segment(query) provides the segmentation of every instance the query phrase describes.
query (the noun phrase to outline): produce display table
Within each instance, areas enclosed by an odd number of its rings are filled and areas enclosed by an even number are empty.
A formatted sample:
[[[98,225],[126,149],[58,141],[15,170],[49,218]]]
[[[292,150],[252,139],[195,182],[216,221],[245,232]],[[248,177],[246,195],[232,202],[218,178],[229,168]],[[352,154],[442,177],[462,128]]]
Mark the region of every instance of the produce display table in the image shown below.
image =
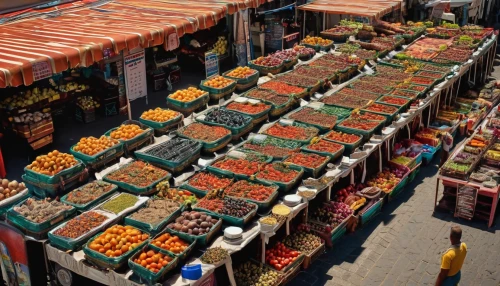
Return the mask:
[[[473,182],[461,180],[453,178],[446,177],[438,174],[436,185],[435,197],[435,201],[434,205],[436,210],[437,205],[437,201],[439,189],[439,184],[441,179],[443,185],[452,187],[465,186],[470,186],[478,189],[478,194],[481,195],[492,198],[492,203],[488,223],[488,227],[492,226],[494,220],[495,214],[499,199],[499,187],[493,188],[487,188],[480,184]]]

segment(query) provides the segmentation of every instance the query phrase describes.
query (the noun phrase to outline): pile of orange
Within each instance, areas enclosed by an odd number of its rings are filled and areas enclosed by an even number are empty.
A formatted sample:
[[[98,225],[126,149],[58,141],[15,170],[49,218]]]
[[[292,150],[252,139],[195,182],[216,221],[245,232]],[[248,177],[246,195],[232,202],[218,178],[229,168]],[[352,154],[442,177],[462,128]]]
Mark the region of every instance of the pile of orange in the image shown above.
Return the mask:
[[[118,139],[127,140],[133,138],[138,135],[144,132],[138,125],[134,124],[124,124],[126,125],[122,125],[110,133],[110,137],[114,139]]]
[[[324,39],[320,37],[313,37],[307,36],[306,38],[302,40],[302,44],[303,43],[311,45],[320,45],[325,46],[329,45],[334,42],[333,41],[328,39]]]
[[[170,98],[183,102],[189,102],[194,100],[206,93],[206,92],[199,89],[193,87],[189,87],[188,89],[179,90],[169,96]]]
[[[179,112],[174,111],[170,110],[166,110],[158,107],[157,108],[146,111],[141,115],[141,118],[147,120],[158,122],[165,122],[174,118],[178,116]]]
[[[37,156],[35,160],[29,165],[26,168],[38,173],[46,175],[52,176],[60,172],[65,169],[69,168],[77,164],[77,162],[72,154],[62,153],[56,150],[55,151],[50,152],[46,155]]]
[[[223,88],[230,85],[230,84],[234,83],[234,81],[230,79],[222,77],[223,76],[218,76],[206,81],[205,81],[203,85],[214,88]]]
[[[138,247],[141,243],[149,238],[149,235],[144,233],[144,234],[139,230],[131,226],[126,226],[116,225],[109,228],[95,239],[89,244],[89,248],[105,255],[108,257],[118,257],[125,253],[134,249]]]
[[[178,254],[184,252],[185,250],[189,245],[189,243],[187,243],[179,238],[178,236],[172,235],[168,233],[164,233],[164,234],[160,236],[153,240],[152,244],[156,246],[169,251],[173,253]]]
[[[227,76],[235,78],[245,78],[256,73],[257,71],[248,67],[244,66],[246,67],[238,67],[227,74]]]
[[[136,257],[139,257],[133,260],[136,264],[140,265],[145,268],[155,273],[159,272],[162,268],[168,265],[173,259],[169,256],[153,250],[149,250],[145,251],[144,250]]]
[[[79,142],[73,147],[73,150],[91,156],[99,153],[119,143],[119,141],[105,136],[101,136],[100,138],[96,138],[92,136],[86,137],[81,138]]]

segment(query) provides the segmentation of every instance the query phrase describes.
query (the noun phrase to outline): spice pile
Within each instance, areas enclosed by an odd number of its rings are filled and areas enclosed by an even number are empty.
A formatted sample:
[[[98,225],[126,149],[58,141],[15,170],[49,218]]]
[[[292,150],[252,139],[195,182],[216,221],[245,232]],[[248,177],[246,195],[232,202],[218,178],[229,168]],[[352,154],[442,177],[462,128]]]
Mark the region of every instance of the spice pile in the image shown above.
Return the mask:
[[[151,165],[142,161],[135,161],[131,163],[124,166],[117,170],[112,172],[104,177],[110,180],[121,182],[131,185],[139,187],[146,187],[151,185],[155,182],[165,177],[170,173],[157,167]]]
[[[193,139],[198,140],[209,143],[216,141],[222,138],[227,135],[231,134],[231,131],[226,128],[218,126],[211,126],[199,123],[193,123],[189,125],[184,129],[179,132],[183,135],[189,137]]]
[[[130,194],[123,193],[108,201],[101,206],[101,209],[112,213],[117,214],[133,206],[137,203],[139,199],[135,196]]]
[[[130,217],[135,220],[150,224],[155,225],[161,222],[166,218],[170,216],[171,214],[179,209],[180,203],[168,200],[151,200],[147,202],[146,207],[140,209],[136,212],[131,215]]]
[[[54,233],[56,235],[69,238],[77,238],[85,234],[94,228],[99,226],[108,218],[103,215],[96,212],[91,211],[89,212],[83,213],[67,222],[64,226],[56,230]]]
[[[113,189],[113,185],[109,183],[103,181],[94,181],[83,186],[77,189],[70,192],[66,197],[66,201],[74,204],[81,205],[86,204],[95,200]]]
[[[13,207],[13,210],[21,215],[27,219],[35,223],[41,223],[46,221],[65,211],[72,209],[72,207],[55,200],[51,201],[48,199],[41,200],[37,200],[33,198],[28,198],[22,205]]]

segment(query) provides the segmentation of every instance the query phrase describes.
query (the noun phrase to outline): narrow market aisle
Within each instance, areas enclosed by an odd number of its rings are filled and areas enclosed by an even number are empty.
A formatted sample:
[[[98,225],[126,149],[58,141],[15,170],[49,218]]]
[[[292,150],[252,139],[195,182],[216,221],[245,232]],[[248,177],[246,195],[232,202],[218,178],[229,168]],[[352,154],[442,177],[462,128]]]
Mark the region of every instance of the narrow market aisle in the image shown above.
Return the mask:
[[[289,285],[433,285],[440,268],[440,254],[449,247],[449,232],[451,226],[458,224],[463,228],[463,241],[467,243],[469,252],[462,273],[461,285],[500,285],[500,241],[498,217],[491,229],[487,229],[485,221],[469,221],[455,219],[451,213],[437,212],[433,214],[433,208],[436,180],[438,155],[431,165],[423,167],[414,181],[406,186],[405,191],[393,201],[386,205],[381,214],[365,227],[342,238],[331,250],[324,254],[306,271],[299,274]]]

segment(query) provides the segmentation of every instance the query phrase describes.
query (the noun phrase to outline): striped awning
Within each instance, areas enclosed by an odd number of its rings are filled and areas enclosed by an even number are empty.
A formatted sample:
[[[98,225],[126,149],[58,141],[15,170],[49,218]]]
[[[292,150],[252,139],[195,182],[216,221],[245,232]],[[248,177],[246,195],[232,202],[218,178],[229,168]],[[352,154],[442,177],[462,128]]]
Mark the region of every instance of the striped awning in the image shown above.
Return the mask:
[[[179,36],[212,27],[223,17],[244,9],[257,7],[267,0],[147,0],[113,0],[109,1],[95,0],[82,0],[44,9],[28,9],[0,16],[0,49],[0,87],[28,85],[50,73],[59,73],[70,68],[91,66],[94,62],[104,59],[104,50],[109,49],[117,53],[139,47],[148,47],[162,45],[169,51],[179,47]]]
[[[320,12],[330,14],[340,14],[373,18],[379,18],[384,15],[393,11],[401,8],[401,0],[351,0],[347,1],[329,0],[317,0],[313,2],[301,6],[297,9],[314,12]]]

